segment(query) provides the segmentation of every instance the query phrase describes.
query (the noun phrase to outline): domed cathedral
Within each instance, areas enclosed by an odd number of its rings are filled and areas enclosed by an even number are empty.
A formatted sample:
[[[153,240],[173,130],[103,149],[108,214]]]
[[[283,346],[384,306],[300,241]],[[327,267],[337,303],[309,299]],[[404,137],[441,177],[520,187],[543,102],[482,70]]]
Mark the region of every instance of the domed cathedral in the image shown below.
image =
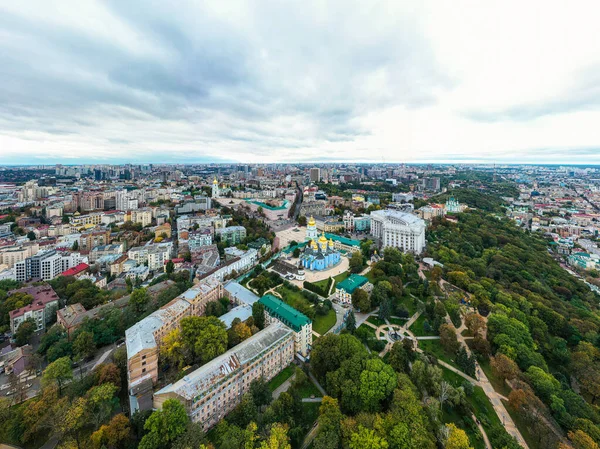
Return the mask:
[[[340,253],[334,249],[334,243],[331,239],[328,241],[324,233],[316,240],[316,226],[313,218],[308,223],[309,227],[312,221],[314,228],[314,238],[310,238],[310,243],[306,246],[303,253],[300,257],[302,266],[307,269],[317,271],[325,270],[339,263],[341,258]],[[307,231],[307,238],[309,237],[310,227]]]

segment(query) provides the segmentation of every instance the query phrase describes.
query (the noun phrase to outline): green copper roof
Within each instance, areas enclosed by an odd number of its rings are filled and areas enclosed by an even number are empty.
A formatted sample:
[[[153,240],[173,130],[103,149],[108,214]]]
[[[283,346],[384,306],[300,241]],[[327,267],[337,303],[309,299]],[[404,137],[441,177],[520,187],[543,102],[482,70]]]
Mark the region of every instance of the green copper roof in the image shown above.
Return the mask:
[[[336,285],[336,288],[345,290],[347,293],[351,294],[358,288],[362,286],[368,282],[368,278],[356,274],[352,274],[351,276],[345,279]]]
[[[284,323],[298,333],[303,326],[312,322],[309,318],[300,312],[273,295],[268,294],[260,298],[259,302],[263,304],[268,313],[273,317]]]
[[[338,241],[343,244],[350,246],[354,246],[359,247],[360,245],[360,241],[333,234],[326,233],[325,235],[327,239],[331,239],[334,241]]]
[[[288,200],[284,200],[282,205],[280,206],[272,206],[265,203],[261,201],[252,199],[247,199],[246,202],[251,203],[252,203],[263,208],[263,209],[274,210],[285,210],[290,202]]]

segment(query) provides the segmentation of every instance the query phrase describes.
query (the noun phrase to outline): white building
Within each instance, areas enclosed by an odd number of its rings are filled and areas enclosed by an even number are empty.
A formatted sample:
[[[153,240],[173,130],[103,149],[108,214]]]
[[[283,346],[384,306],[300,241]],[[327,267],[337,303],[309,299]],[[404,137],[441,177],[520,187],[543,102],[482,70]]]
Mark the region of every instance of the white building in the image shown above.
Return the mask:
[[[373,211],[370,215],[371,219],[371,234],[376,238],[380,239],[382,248],[390,246],[398,248],[406,252],[412,252],[419,255],[425,247],[425,232],[426,226],[424,220],[412,214],[393,210],[386,209],[386,210]]]

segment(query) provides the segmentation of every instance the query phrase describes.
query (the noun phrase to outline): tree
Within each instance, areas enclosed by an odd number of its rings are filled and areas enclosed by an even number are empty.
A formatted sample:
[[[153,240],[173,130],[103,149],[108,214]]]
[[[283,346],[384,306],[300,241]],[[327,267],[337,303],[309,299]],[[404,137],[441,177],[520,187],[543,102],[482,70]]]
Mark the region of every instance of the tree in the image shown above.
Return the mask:
[[[118,387],[121,385],[121,374],[118,366],[114,363],[103,363],[97,368],[98,376],[98,384],[111,383]]]
[[[36,233],[35,235],[34,231],[29,231],[27,234],[27,238],[31,241],[36,240]]]
[[[568,437],[575,449],[599,449],[600,446],[587,434],[581,430],[576,430],[575,432],[571,431],[568,433]],[[559,449],[568,448],[570,447],[563,443],[559,444]]]
[[[298,217],[298,224],[301,226],[306,226],[307,224],[307,220],[306,216],[303,215]]]
[[[408,372],[410,359],[408,354],[402,342],[397,341],[393,345],[389,353],[389,357],[388,362],[393,369],[398,372]]]
[[[174,329],[165,336],[162,341],[159,348],[159,353],[162,359],[166,361],[173,366],[180,370],[187,364],[186,359],[191,358],[191,351],[184,346],[180,329]]]
[[[446,442],[445,449],[474,449],[470,445],[468,437],[464,430],[460,429],[453,423],[450,423],[446,425],[449,431],[448,438]]]
[[[181,319],[181,332],[183,344],[187,351],[193,354],[196,360],[203,364],[206,363],[227,350],[228,335],[224,323],[216,317],[200,317],[192,316]]]
[[[174,272],[175,266],[172,260],[169,260],[166,265],[165,269],[167,274],[171,274]]]
[[[79,397],[72,402],[59,426],[59,430],[67,440],[74,442],[73,446],[82,449],[83,432],[88,423],[88,412],[87,414],[88,404],[84,398]]]
[[[292,254],[294,258],[299,258],[300,256],[301,251],[300,250],[297,246],[293,251],[293,254]]]
[[[376,434],[374,430],[366,428],[360,425],[357,432],[354,432],[351,436],[349,444],[349,449],[387,449],[389,445],[387,441],[383,438]]]
[[[385,320],[390,318],[392,310],[391,301],[389,298],[385,298],[381,301],[378,316],[380,320],[385,321]]]
[[[79,244],[78,240],[75,240],[73,244],[71,249],[73,250],[71,251],[77,251],[79,248]]]
[[[91,332],[83,331],[78,334],[73,343],[73,350],[77,359],[82,360],[93,355],[96,350],[96,346],[94,342],[93,335]]]
[[[486,328],[486,324],[483,317],[477,313],[470,313],[465,318],[465,324],[470,332],[474,337],[481,333],[485,332]]]
[[[118,404],[118,399],[115,395],[119,388],[115,385],[111,383],[105,383],[90,389],[86,395],[88,406],[88,411],[93,418],[95,426],[98,427],[103,422],[107,420],[113,410]]]
[[[255,302],[252,306],[252,316],[255,324],[259,329],[263,329],[265,325],[265,308],[263,304],[259,302]]]
[[[55,383],[58,387],[59,391],[59,395],[62,395],[62,387],[66,381],[73,379],[73,374],[71,366],[71,359],[68,357],[62,357],[49,364],[43,372],[42,381],[43,386]]]
[[[163,404],[162,408],[153,412],[145,422],[144,428],[147,432],[142,439],[138,447],[140,449],[158,449],[171,444],[181,435],[185,432],[189,421],[189,418],[183,405],[177,399],[167,399]]]
[[[352,294],[352,303],[353,307],[360,311],[364,313],[369,311],[371,307],[371,302],[369,296],[367,292],[359,288],[355,290]]]
[[[561,388],[560,382],[551,374],[546,372],[540,368],[532,365],[525,374],[526,377],[536,393],[540,398],[546,402],[549,402],[552,395],[556,395],[560,392]]]
[[[497,353],[496,356],[490,358],[490,365],[493,371],[496,375],[500,377],[504,380],[511,380],[519,375],[520,371],[516,363],[511,359],[505,355],[501,353]]]
[[[17,329],[15,333],[15,341],[17,346],[21,346],[26,345],[29,341],[30,337],[35,333],[37,326],[33,318],[28,318],[21,323]]]
[[[271,428],[268,436],[266,440],[261,442],[260,449],[291,449],[291,445],[289,443],[289,439],[287,435],[287,426],[279,423],[275,423]]]
[[[362,271],[363,267],[363,255],[359,252],[354,252],[351,257],[349,263],[349,267],[351,272],[354,273],[358,273]]]
[[[138,313],[143,312],[150,298],[149,294],[145,288],[139,288],[134,290],[131,294],[130,298],[129,303],[134,309]]]
[[[346,329],[347,329],[349,333],[354,334],[354,333],[356,329],[356,320],[353,309],[351,310],[346,321]]]
[[[122,413],[114,416],[108,424],[102,426],[90,436],[90,440],[93,449],[100,449],[104,448],[113,449],[119,449],[129,447],[127,443],[130,441],[130,436],[131,428],[129,419]]]
[[[228,337],[228,341],[229,347],[233,347],[251,336],[252,332],[250,328],[247,324],[243,322],[238,318],[233,320],[231,328],[227,331]]]
[[[386,364],[380,359],[370,359],[366,361],[365,368],[360,375],[359,392],[363,405],[364,410],[376,411],[380,408],[380,403],[388,397],[393,391],[397,384],[397,377],[392,367]]]
[[[340,422],[342,418],[342,414],[339,407],[337,399],[332,398],[328,396],[324,396],[319,409],[319,414],[318,421],[319,425],[318,429],[318,433],[314,441],[314,445],[315,449],[323,449],[336,448],[339,446],[340,436]]]
[[[458,341],[455,329],[451,326],[447,324],[443,324],[439,327],[440,341],[443,348],[448,352],[452,354],[456,353],[460,347],[460,343]]]

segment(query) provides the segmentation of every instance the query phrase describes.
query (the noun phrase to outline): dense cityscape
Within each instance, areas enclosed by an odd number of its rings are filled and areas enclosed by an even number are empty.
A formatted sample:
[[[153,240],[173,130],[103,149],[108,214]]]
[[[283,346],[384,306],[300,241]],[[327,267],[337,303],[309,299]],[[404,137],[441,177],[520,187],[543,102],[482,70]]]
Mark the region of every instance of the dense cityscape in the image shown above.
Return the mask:
[[[0,441],[22,448],[331,448],[595,448],[600,441],[600,413],[596,405],[600,375],[600,239],[600,173],[596,167],[481,164],[166,164],[5,166],[0,168],[0,414]]]

